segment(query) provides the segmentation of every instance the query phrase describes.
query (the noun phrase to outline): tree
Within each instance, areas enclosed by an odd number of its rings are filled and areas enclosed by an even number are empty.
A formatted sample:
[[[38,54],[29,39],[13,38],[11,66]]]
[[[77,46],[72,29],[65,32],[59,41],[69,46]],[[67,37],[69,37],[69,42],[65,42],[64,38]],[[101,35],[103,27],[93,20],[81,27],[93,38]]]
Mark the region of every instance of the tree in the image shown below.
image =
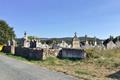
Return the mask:
[[[9,26],[5,21],[1,20],[0,21],[0,44],[5,44],[7,41],[12,39],[13,38],[14,39],[15,38],[15,34],[12,27]]]
[[[38,40],[41,39],[36,36],[28,36],[28,37],[29,40],[38,39]]]

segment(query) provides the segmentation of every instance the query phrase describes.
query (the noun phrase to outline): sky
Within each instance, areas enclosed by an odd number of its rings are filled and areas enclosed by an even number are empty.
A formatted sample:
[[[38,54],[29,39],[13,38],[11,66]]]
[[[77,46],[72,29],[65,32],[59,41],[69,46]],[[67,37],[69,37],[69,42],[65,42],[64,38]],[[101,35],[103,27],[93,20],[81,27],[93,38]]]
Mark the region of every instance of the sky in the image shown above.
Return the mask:
[[[23,37],[24,32],[26,31],[28,35],[36,36],[41,37],[46,37],[50,38],[55,37],[70,37],[74,36],[74,32],[77,32],[77,35],[80,36],[84,36],[85,34],[92,37],[96,36],[97,37],[102,39],[104,38],[108,38],[111,34],[112,36],[116,36],[120,35],[120,0],[0,0],[0,19],[4,20],[12,27],[13,27],[18,38]]]

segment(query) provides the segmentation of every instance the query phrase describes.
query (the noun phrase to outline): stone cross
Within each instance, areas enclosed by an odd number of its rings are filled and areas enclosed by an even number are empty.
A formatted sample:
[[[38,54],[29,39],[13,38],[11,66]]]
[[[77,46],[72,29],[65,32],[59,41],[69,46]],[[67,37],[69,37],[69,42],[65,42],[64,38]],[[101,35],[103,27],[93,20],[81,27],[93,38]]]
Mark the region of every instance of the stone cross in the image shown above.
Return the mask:
[[[87,35],[85,35],[85,41],[87,41]]]
[[[77,37],[77,32],[73,33],[75,34],[75,37]]]
[[[110,35],[110,41],[112,41],[113,40],[113,36]]]
[[[27,34],[25,31],[24,33],[25,37]]]

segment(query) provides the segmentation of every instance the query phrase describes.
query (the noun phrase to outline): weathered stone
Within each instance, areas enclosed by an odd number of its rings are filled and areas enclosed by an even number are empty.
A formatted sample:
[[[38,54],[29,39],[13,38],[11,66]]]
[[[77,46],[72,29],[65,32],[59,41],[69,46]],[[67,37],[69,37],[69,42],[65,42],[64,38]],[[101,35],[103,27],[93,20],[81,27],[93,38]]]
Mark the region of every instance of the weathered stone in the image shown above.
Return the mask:
[[[107,49],[112,49],[116,47],[116,46],[113,41],[109,41],[111,42],[107,43]]]
[[[31,42],[30,40],[30,48],[36,48],[36,40],[32,40]]]
[[[80,58],[81,59],[86,58],[86,54],[84,50],[83,49],[79,49],[67,48],[63,48],[61,53],[61,57],[64,58]]]
[[[15,46],[11,46],[11,53],[14,54],[15,54]]]
[[[52,45],[52,49],[59,49],[60,48],[58,44],[53,43]]]
[[[69,48],[69,46],[65,41],[61,41],[63,42],[57,45],[60,46],[62,48]]]
[[[42,46],[42,48],[45,48],[49,49],[50,48],[49,45],[48,46],[45,42]]]
[[[24,57],[28,59],[41,60],[46,59],[44,58],[45,56],[44,52],[43,54],[43,49],[38,49],[34,48],[36,49],[32,48],[34,49],[26,48],[16,47],[15,54],[15,55]]]
[[[115,44],[116,44],[116,48],[120,48],[120,44],[119,37],[117,37],[117,40]]]
[[[30,40],[29,42],[28,38],[26,31],[24,34],[23,43],[23,47],[28,48],[30,47]]]
[[[79,50],[80,46],[80,42],[78,38],[77,39],[77,35],[76,32],[72,42],[72,48],[78,48]]]
[[[8,39],[7,46],[11,46],[11,41],[9,40]]]
[[[95,36],[94,39],[94,46],[97,46],[97,41]]]

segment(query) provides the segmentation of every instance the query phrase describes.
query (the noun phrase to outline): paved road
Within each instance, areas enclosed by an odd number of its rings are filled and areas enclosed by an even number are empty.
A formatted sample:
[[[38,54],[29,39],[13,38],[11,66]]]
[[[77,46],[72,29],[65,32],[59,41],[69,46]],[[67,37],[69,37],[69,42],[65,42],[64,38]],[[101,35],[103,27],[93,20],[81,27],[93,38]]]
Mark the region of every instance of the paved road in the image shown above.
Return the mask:
[[[3,55],[0,55],[0,80],[78,80],[73,77],[68,75],[63,74],[63,73],[51,71],[45,68],[36,66],[36,65],[25,63],[21,61],[16,60]]]

